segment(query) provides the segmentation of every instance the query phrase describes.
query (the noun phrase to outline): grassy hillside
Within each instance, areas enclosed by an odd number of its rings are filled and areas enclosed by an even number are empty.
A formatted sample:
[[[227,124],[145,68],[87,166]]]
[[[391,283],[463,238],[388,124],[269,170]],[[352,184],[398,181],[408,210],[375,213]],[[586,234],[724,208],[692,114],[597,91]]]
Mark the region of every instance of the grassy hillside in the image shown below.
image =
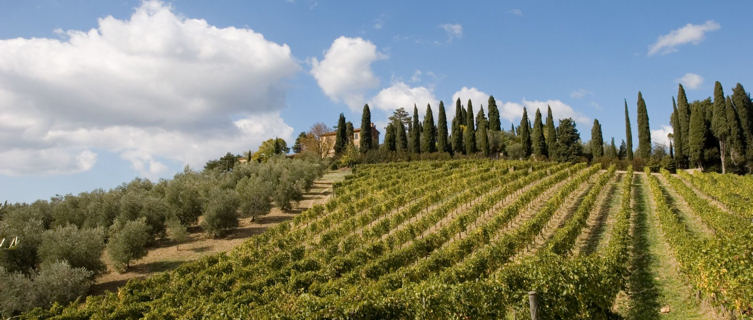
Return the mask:
[[[528,291],[535,290],[540,301],[540,313],[547,318],[602,318],[618,314],[631,318],[709,316],[699,300],[706,300],[720,312],[750,317],[752,278],[750,248],[750,214],[733,211],[749,193],[740,192],[739,198],[702,191],[710,178],[723,185],[727,176],[651,176],[588,165],[521,161],[453,160],[399,163],[359,166],[353,175],[335,187],[335,197],[324,205],[316,206],[250,240],[228,253],[207,257],[154,277],[130,282],[117,292],[91,298],[73,304],[29,313],[27,317],[119,319],[138,318],[278,318],[301,319],[332,318],[486,318],[523,317],[528,314]],[[715,256],[711,263],[691,250]],[[753,191],[752,182],[739,183]],[[666,277],[655,281],[657,272]]]

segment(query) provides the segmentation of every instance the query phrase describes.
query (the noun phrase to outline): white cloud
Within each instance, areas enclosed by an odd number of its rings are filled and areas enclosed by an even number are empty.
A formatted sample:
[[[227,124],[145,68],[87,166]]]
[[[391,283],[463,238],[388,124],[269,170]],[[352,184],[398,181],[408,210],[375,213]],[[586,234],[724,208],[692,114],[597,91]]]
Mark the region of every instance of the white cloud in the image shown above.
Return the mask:
[[[667,125],[663,125],[660,129],[651,129],[651,139],[653,144],[658,144],[663,146],[668,147],[670,141],[667,135],[673,132],[673,128]]]
[[[431,104],[433,110],[437,112],[439,103],[432,91],[427,88],[421,86],[417,87],[411,87],[403,82],[396,82],[390,87],[382,89],[369,103],[372,107],[389,112],[398,108],[402,107],[411,112],[414,105],[418,106],[421,115],[425,110],[426,104]]]
[[[591,91],[581,88],[571,92],[570,97],[576,99],[584,98],[585,97],[593,94]]]
[[[360,110],[366,102],[365,93],[370,89],[376,88],[379,84],[379,79],[372,73],[371,64],[375,61],[386,58],[385,54],[379,52],[374,44],[361,38],[350,38],[342,36],[335,40],[325,54],[324,59],[320,61],[315,58],[311,59],[312,66],[311,73],[317,81],[320,87],[329,98],[337,102],[343,102],[354,111]]]
[[[457,38],[462,38],[463,34],[463,29],[462,25],[458,24],[443,24],[439,26],[441,28],[446,32],[448,39],[447,41],[450,42],[453,40]]]
[[[9,175],[73,173],[88,170],[95,164],[97,156],[92,150],[99,149],[119,154],[143,175],[154,176],[167,170],[161,159],[169,159],[196,166],[227,151],[238,151],[256,146],[264,139],[277,135],[287,139],[293,130],[279,118],[279,112],[285,104],[286,80],[301,69],[287,46],[266,40],[263,35],[246,28],[220,28],[210,25],[204,20],[186,18],[175,14],[169,6],[157,1],[146,1],[136,8],[129,20],[120,20],[110,16],[99,19],[97,29],[61,31],[62,39],[41,38],[0,40],[0,169],[0,173]],[[265,131],[244,127],[244,121],[267,121]]]
[[[680,78],[676,79],[676,82],[683,84],[685,88],[686,87],[690,89],[695,89],[699,88],[702,84],[704,79],[703,78],[703,77],[697,74],[691,73],[687,73]]]
[[[720,26],[716,21],[710,20],[701,25],[688,24],[667,34],[661,36],[649,47],[648,56],[653,55],[657,53],[666,54],[678,51],[676,47],[685,44],[690,43],[697,45],[704,40],[706,32],[714,31],[720,29]]]
[[[487,106],[488,102],[489,94],[479,90],[474,87],[469,88],[464,86],[458,91],[453,94],[451,102],[453,106],[459,97],[462,105],[467,108],[467,102],[470,98],[474,106],[474,110],[476,113],[481,105]],[[485,106],[485,110],[487,109]]]
[[[590,126],[591,119],[577,112],[570,106],[560,100],[528,100],[524,98],[521,103],[515,102],[502,102],[500,110],[500,116],[505,119],[512,122],[519,121],[522,117],[522,116],[524,106],[527,110],[531,119],[537,109],[541,110],[542,116],[546,118],[547,106],[551,107],[556,126],[556,120],[567,118],[571,118],[579,124],[587,126]],[[497,104],[500,105],[499,101]]]
[[[508,13],[518,16],[523,16],[523,11],[520,9],[516,8],[508,11]]]

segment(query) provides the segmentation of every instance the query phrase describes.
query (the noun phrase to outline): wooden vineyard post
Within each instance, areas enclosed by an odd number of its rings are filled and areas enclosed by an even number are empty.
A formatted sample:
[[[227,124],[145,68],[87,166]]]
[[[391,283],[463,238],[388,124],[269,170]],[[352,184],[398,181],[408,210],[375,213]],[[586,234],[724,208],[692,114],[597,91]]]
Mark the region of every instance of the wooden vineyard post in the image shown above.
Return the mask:
[[[531,318],[533,320],[538,320],[538,304],[536,291],[529,291],[528,295],[529,297],[529,303]]]

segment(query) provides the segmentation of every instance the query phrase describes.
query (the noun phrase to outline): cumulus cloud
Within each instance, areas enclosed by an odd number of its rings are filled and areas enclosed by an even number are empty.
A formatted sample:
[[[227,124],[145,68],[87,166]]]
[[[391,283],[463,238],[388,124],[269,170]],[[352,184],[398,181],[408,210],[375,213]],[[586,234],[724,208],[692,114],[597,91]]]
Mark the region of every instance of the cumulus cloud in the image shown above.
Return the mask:
[[[315,58],[311,59],[312,68],[311,72],[320,87],[329,98],[337,102],[343,102],[354,111],[359,110],[367,100],[363,97],[368,90],[375,88],[379,85],[379,79],[372,73],[371,64],[375,61],[386,58],[386,55],[378,51],[376,46],[372,42],[359,38],[351,38],[342,36],[334,40],[321,61]]]
[[[578,124],[589,126],[591,119],[577,112],[569,105],[557,99],[543,100],[528,100],[524,98],[521,103],[511,102],[505,102],[501,111],[500,112],[502,117],[511,121],[522,119],[522,111],[524,106],[527,109],[530,117],[534,114],[537,109],[541,110],[543,117],[546,117],[547,107],[551,107],[553,116],[555,120],[567,118],[571,118]]]
[[[383,89],[369,102],[370,106],[389,112],[398,108],[402,107],[410,111],[414,105],[418,105],[421,115],[425,110],[426,104],[431,104],[433,110],[437,111],[439,102],[435,97],[433,93],[430,89],[421,86],[417,87],[411,87],[403,82],[397,81],[389,87]]]
[[[443,24],[439,26],[439,27],[443,29],[447,35],[448,39],[447,41],[450,42],[455,39],[460,38],[462,38],[463,34],[463,29],[462,25],[458,24]]]
[[[458,98],[460,100],[462,105],[467,107],[467,101],[470,99],[474,105],[474,110],[477,111],[480,105],[486,106],[490,95],[474,87],[469,88],[464,86],[458,91],[453,94],[451,103],[454,105]]]
[[[227,151],[247,149],[274,135],[288,139],[293,130],[279,118],[279,112],[284,105],[287,80],[300,69],[288,46],[266,40],[263,35],[247,28],[215,27],[200,19],[191,19],[175,14],[170,6],[158,1],[144,1],[126,21],[109,16],[99,19],[97,27],[87,31],[71,30],[58,32],[62,39],[40,38],[0,39],[0,174],[58,174],[84,171],[92,167],[97,157],[92,150],[100,149],[118,153],[143,175],[153,176],[167,170],[161,159],[168,159],[196,166]],[[269,121],[274,119],[263,132],[245,122]]]
[[[697,74],[691,73],[687,73],[680,78],[676,79],[676,82],[684,85],[684,87],[691,89],[695,89],[699,88],[702,84],[704,79],[703,78],[703,77]]]
[[[576,99],[584,98],[585,97],[593,94],[591,91],[581,88],[571,92],[570,97]]]
[[[705,38],[705,34],[711,31],[715,31],[721,28],[720,24],[712,20],[710,20],[701,25],[688,24],[667,34],[660,36],[649,48],[648,55],[650,56],[658,53],[665,54],[676,52],[678,46],[690,43],[696,45],[702,42]]]
[[[651,139],[653,144],[658,144],[668,148],[670,140],[667,135],[673,132],[673,128],[667,125],[663,125],[660,129],[651,129]]]

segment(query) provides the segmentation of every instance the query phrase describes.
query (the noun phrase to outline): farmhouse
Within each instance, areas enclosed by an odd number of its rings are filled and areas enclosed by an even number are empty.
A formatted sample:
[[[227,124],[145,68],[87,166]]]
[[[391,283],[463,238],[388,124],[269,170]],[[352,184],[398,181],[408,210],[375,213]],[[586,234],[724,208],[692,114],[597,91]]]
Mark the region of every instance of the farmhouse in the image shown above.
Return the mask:
[[[333,131],[323,134],[321,138],[323,145],[328,146],[327,157],[333,157],[335,154],[334,148],[336,139],[336,131]],[[353,132],[353,137],[351,137],[353,143],[356,147],[360,147],[360,138],[361,128],[355,128]],[[373,145],[378,145],[379,137],[380,132],[375,127],[374,123],[371,123],[371,129],[372,141],[374,141]]]

